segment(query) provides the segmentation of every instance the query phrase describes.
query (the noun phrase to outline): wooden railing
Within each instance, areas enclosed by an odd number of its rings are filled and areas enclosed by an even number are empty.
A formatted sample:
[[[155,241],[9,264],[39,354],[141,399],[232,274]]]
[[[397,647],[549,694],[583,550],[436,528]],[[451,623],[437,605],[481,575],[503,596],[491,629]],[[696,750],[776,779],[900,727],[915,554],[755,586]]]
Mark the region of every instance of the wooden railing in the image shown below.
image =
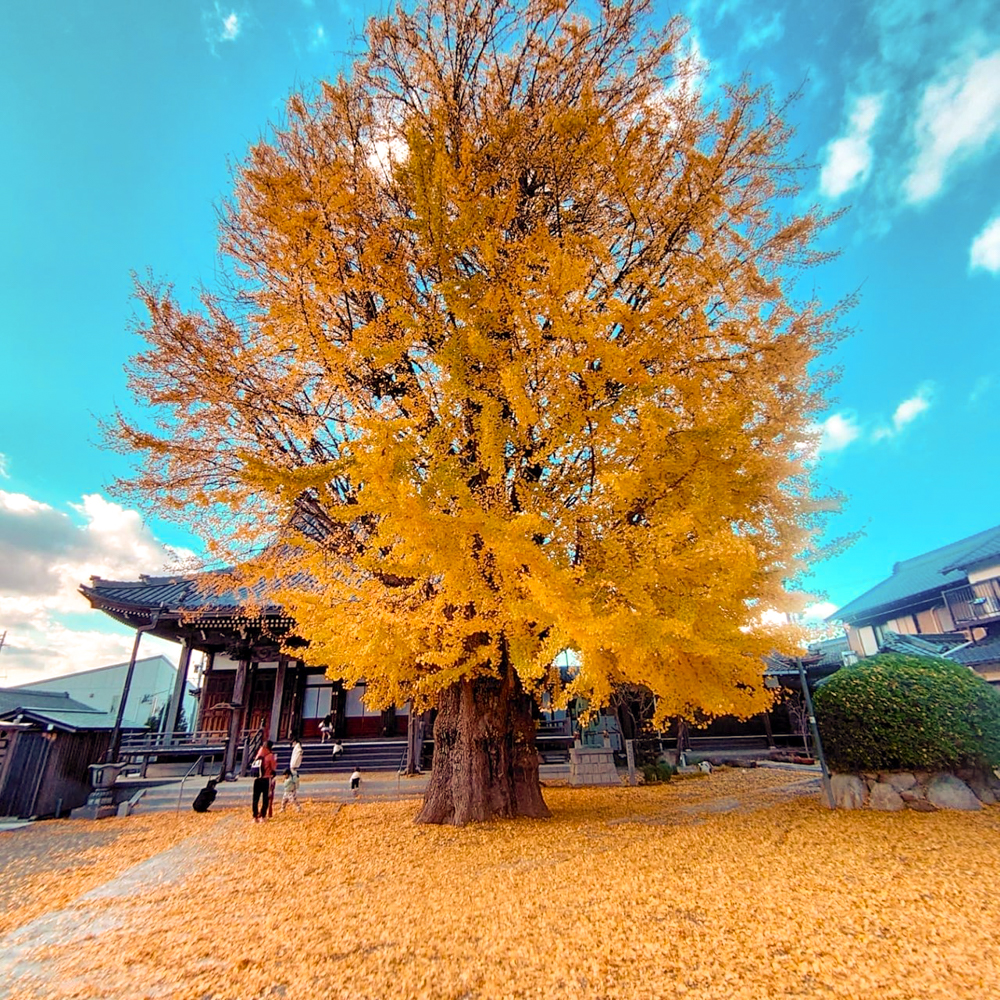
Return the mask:
[[[962,627],[992,621],[1000,617],[1000,578],[991,578],[970,585],[949,589],[942,593],[955,626]]]
[[[225,745],[226,733],[213,730],[200,730],[198,731],[153,732],[126,733],[121,739],[121,755],[126,756],[137,753],[146,753],[159,749],[190,749],[194,752],[203,747]]]
[[[149,765],[154,760],[159,762],[189,759],[198,754],[196,765],[199,774],[203,774],[206,761],[214,765],[215,757],[221,758],[225,749],[226,738],[224,733],[208,730],[190,732],[182,731],[159,733],[128,733],[123,736],[119,757],[131,768],[138,768],[140,777],[146,777]]]

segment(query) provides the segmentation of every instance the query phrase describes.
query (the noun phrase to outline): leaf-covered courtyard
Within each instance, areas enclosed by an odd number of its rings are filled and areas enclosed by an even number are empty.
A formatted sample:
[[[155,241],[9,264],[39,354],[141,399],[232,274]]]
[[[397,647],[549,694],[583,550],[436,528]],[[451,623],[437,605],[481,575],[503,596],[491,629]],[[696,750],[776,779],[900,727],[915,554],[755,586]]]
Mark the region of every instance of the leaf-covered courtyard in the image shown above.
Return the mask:
[[[307,800],[305,813],[279,815],[268,825],[252,825],[248,811],[151,815],[94,823],[64,822],[6,834],[0,843],[5,886],[2,929],[10,997],[172,997],[194,1000],[266,998],[704,998],[848,997],[865,998],[981,998],[1000,995],[1000,899],[994,887],[1000,864],[1000,808],[976,813],[830,813],[808,774],[763,770],[723,770],[707,778],[637,788],[545,790],[554,818],[458,829],[414,825],[417,800],[337,806]],[[167,858],[146,880],[110,893],[80,897],[150,856]],[[18,849],[32,835],[54,838],[48,864],[28,863]],[[49,944],[29,946],[39,927],[50,929]],[[76,838],[61,856],[54,841],[60,837]]]

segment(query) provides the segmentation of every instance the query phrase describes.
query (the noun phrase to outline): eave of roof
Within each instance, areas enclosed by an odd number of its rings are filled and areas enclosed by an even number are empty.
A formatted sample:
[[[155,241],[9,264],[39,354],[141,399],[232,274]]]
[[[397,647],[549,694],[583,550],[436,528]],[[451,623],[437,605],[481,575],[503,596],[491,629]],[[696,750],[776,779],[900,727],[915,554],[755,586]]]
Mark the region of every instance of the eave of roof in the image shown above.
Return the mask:
[[[200,620],[238,618],[257,621],[263,618],[291,620],[280,606],[267,605],[248,613],[253,604],[248,591],[224,594],[208,593],[199,588],[197,578],[157,578],[143,577],[136,581],[107,581],[93,576],[91,586],[81,585],[79,591],[94,607],[127,624],[134,625],[137,618],[152,619],[156,614],[163,620],[177,620],[183,616],[196,617]]]
[[[925,656],[947,656],[952,652],[967,644],[969,640],[964,633],[931,633],[916,635],[906,635],[886,630],[879,648],[880,653],[884,651]]]
[[[969,644],[949,654],[949,658],[968,666],[979,666],[991,663],[1000,663],[1000,634]]]
[[[975,556],[975,561],[983,561],[982,553],[1000,547],[1000,525],[931,551],[899,562],[894,566],[892,575],[836,611],[828,620],[841,620],[856,624],[890,616],[894,612],[939,600],[941,592],[951,585],[963,583],[967,577],[959,567],[967,564],[970,556]]]

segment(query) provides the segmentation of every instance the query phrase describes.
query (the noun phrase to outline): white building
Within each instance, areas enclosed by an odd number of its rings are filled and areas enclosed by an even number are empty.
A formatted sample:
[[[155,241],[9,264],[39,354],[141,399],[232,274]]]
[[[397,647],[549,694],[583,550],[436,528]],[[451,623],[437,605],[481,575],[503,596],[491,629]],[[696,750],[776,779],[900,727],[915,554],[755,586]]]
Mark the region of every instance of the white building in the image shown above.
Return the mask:
[[[128,661],[38,681],[8,689],[13,692],[17,690],[65,693],[72,699],[98,711],[115,715],[118,711],[128,666]],[[144,723],[153,717],[157,718],[157,728],[161,729],[166,725],[167,709],[176,683],[177,669],[165,656],[157,655],[136,660],[124,718]],[[182,704],[184,721],[189,730],[192,726],[196,711],[196,702],[189,683]]]

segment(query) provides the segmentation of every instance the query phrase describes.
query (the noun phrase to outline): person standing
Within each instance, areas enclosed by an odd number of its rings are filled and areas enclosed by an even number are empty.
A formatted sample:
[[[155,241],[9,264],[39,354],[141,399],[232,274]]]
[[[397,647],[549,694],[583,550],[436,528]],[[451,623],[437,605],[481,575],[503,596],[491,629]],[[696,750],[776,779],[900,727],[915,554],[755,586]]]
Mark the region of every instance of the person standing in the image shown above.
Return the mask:
[[[286,807],[289,803],[293,804],[300,813],[304,810],[298,800],[297,793],[299,786],[300,780],[297,774],[290,768],[285,770],[284,774],[283,789],[283,794],[280,811],[283,813]]]
[[[263,745],[258,752],[254,763],[260,762],[258,775],[254,778],[252,806],[253,817],[255,822],[263,822],[268,818],[273,784],[277,768],[277,760],[273,752],[273,744],[269,739]]]
[[[360,794],[361,774],[359,769],[355,768],[350,777],[350,787],[355,798],[359,798]]]
[[[290,771],[298,778],[303,756],[303,747],[299,738],[295,737],[292,741],[290,762],[289,767]]]

